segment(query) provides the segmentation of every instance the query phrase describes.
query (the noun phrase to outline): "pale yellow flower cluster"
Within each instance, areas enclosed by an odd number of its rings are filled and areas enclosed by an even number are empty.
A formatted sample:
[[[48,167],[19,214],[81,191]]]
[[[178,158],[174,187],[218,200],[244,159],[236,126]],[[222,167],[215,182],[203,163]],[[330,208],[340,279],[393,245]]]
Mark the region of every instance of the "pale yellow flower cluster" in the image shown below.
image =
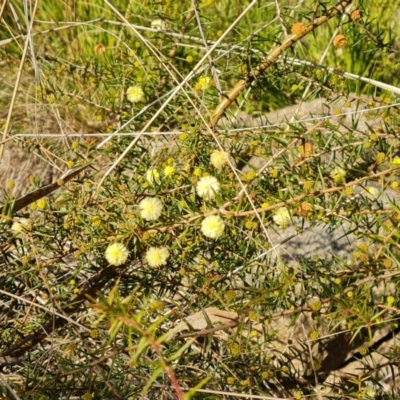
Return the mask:
[[[123,244],[119,243],[113,243],[108,246],[105,253],[105,256],[107,260],[111,265],[118,266],[124,264],[127,260],[129,255],[129,251],[128,250]]]
[[[155,197],[145,197],[139,204],[140,215],[144,220],[151,221],[157,220],[161,215],[162,214],[163,206],[162,202],[157,198]]]
[[[165,247],[150,247],[147,251],[145,255],[145,259],[149,265],[149,266],[154,268],[159,267],[166,264],[170,254],[168,249]]]
[[[156,220],[161,216],[163,209],[163,204],[157,197],[146,197],[140,202],[138,206],[141,218],[147,221],[152,221]],[[128,260],[129,252],[123,244],[119,243],[113,243],[108,246],[105,252],[105,257],[110,265],[118,266],[123,264]],[[166,264],[169,254],[169,250],[165,247],[150,247],[145,255],[145,259],[150,267],[159,267]]]
[[[159,198],[155,197],[145,197],[138,203],[138,213],[143,220],[148,221],[155,221],[162,215],[163,209],[163,204]],[[205,218],[201,224],[201,231],[204,236],[211,239],[218,239],[224,234],[225,228],[225,224],[222,218],[216,215],[212,215]],[[210,176],[203,176],[199,180],[196,186],[197,193],[203,200],[213,200],[220,191],[220,184],[216,177]],[[144,258],[148,265],[153,268],[157,268],[167,264],[170,253],[169,248],[161,246],[162,247],[150,247],[146,252]],[[110,265],[118,266],[123,264],[129,259],[129,252],[123,244],[119,243],[113,243],[108,246],[105,252],[105,257]],[[216,169],[220,169],[228,163],[228,154],[222,151],[214,151],[210,158],[210,162]],[[147,170],[145,178],[149,184],[153,185],[160,182],[160,174],[156,168]],[[163,171],[165,178],[172,177],[175,173],[175,167],[172,165],[167,165]]]
[[[278,208],[273,216],[274,221],[280,228],[284,229],[289,225],[291,221],[291,217],[289,212],[287,208],[285,207],[282,207]]]
[[[205,236],[212,239],[217,239],[223,235],[225,227],[225,225],[221,217],[214,215],[213,215],[206,217],[202,222],[201,226],[201,230],[204,235]]]
[[[198,182],[196,188],[198,195],[204,199],[205,200],[210,200],[214,199],[216,194],[220,191],[220,185],[218,181],[215,177],[211,176],[205,176],[207,177],[202,177]]]
[[[215,169],[220,170],[226,165],[229,163],[229,155],[228,153],[223,151],[222,151],[217,150],[213,151],[210,157],[210,163]]]
[[[144,97],[144,93],[142,88],[139,86],[132,86],[128,88],[126,93],[128,101],[129,101],[132,103],[136,103],[142,101]]]

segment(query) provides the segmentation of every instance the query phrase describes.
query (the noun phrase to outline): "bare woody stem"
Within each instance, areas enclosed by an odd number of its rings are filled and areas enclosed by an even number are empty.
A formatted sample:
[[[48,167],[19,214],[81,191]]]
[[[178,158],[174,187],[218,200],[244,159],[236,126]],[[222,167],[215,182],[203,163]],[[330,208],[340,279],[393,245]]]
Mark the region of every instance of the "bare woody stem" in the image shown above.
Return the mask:
[[[272,49],[268,55],[260,62],[247,77],[246,79],[239,81],[219,104],[211,118],[210,126],[215,126],[223,114],[244,90],[251,86],[256,79],[264,73],[266,69],[272,65],[284,52],[305,36],[335,16],[344,12],[346,7],[353,1],[351,0],[343,0],[333,7],[324,15],[307,24],[301,33],[293,34],[285,38],[280,45]]]

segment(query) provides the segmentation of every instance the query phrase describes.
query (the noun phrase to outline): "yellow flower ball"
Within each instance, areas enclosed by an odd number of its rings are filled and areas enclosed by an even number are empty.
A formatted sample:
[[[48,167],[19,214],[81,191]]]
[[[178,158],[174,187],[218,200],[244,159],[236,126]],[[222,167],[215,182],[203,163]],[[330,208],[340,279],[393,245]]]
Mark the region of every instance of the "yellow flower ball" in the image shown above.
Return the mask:
[[[15,182],[13,181],[10,181],[6,182],[6,185],[7,189],[11,189],[10,190],[14,188],[15,186]]]
[[[241,353],[241,349],[240,345],[236,343],[232,343],[229,347],[230,350],[232,355],[239,355]]]
[[[400,166],[400,157],[396,157],[391,160],[390,164],[392,167],[396,167]]]
[[[381,152],[379,152],[376,157],[376,160],[378,164],[382,164],[385,160],[386,156],[385,153]]]
[[[233,385],[235,382],[236,381],[234,377],[228,377],[227,380],[226,379],[228,385]]]
[[[132,103],[136,103],[142,101],[144,97],[144,93],[142,88],[139,86],[132,86],[128,88],[126,93],[127,95],[127,99]]]
[[[166,177],[170,177],[174,175],[175,171],[175,167],[171,165],[167,165],[169,166],[166,166],[164,170],[164,174]]]
[[[228,164],[229,155],[228,153],[223,151],[222,151],[217,150],[213,151],[210,157],[210,163],[212,166],[218,170],[221,170],[224,166]]]
[[[146,198],[142,200],[139,204],[140,215],[144,220],[151,221],[157,220],[161,215],[162,214],[163,206],[162,202],[157,198],[153,197],[146,197]]]
[[[201,230],[204,235],[205,236],[212,239],[217,239],[223,235],[225,227],[225,225],[223,221],[220,217],[215,215],[213,215],[206,217],[202,222],[201,226]]]
[[[389,307],[391,307],[395,301],[395,298],[392,296],[388,296],[386,300]]]
[[[275,222],[281,229],[285,229],[291,221],[291,217],[289,212],[287,208],[285,207],[280,207],[275,213],[273,216],[274,223]]]
[[[129,255],[129,251],[128,250],[123,244],[119,243],[113,243],[108,246],[105,252],[105,256],[110,265],[118,266],[124,264],[127,260]]]
[[[167,248],[163,247],[153,247],[149,248],[145,255],[145,259],[149,265],[151,267],[155,267],[153,268],[159,267],[166,264],[168,258],[170,254]]]
[[[320,310],[321,308],[321,302],[319,301],[315,301],[310,304],[310,309],[311,307],[312,311],[316,312]]]
[[[376,133],[372,133],[369,135],[369,139],[372,141],[376,141],[378,138],[377,134]]]
[[[316,331],[312,331],[309,336],[311,340],[317,340],[319,337],[319,333]]]
[[[44,210],[47,206],[47,201],[44,199],[40,199],[36,202],[37,208]]]
[[[210,176],[206,176],[201,178],[197,184],[196,188],[198,195],[204,199],[205,200],[210,200],[214,199],[216,194],[220,191],[220,185],[216,177]]]
[[[277,178],[279,173],[278,170],[274,169],[270,169],[272,170],[268,170],[270,171],[268,172],[270,177],[275,178]]]
[[[202,175],[202,171],[201,168],[197,168],[193,171],[193,175],[199,177]]]

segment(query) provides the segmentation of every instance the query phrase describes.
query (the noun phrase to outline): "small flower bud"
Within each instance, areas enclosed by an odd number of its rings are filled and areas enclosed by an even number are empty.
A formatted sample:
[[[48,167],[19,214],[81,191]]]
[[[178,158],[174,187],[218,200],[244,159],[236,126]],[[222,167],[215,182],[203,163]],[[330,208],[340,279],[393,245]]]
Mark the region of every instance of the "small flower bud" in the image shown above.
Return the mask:
[[[357,9],[351,12],[350,17],[352,21],[355,21],[361,18],[362,16],[361,11]]]
[[[307,29],[306,25],[300,22],[298,22],[293,25],[291,29],[291,32],[296,35],[303,35],[306,33]]]
[[[347,40],[344,35],[340,34],[336,36],[333,41],[333,45],[337,48],[343,48],[347,46]]]

